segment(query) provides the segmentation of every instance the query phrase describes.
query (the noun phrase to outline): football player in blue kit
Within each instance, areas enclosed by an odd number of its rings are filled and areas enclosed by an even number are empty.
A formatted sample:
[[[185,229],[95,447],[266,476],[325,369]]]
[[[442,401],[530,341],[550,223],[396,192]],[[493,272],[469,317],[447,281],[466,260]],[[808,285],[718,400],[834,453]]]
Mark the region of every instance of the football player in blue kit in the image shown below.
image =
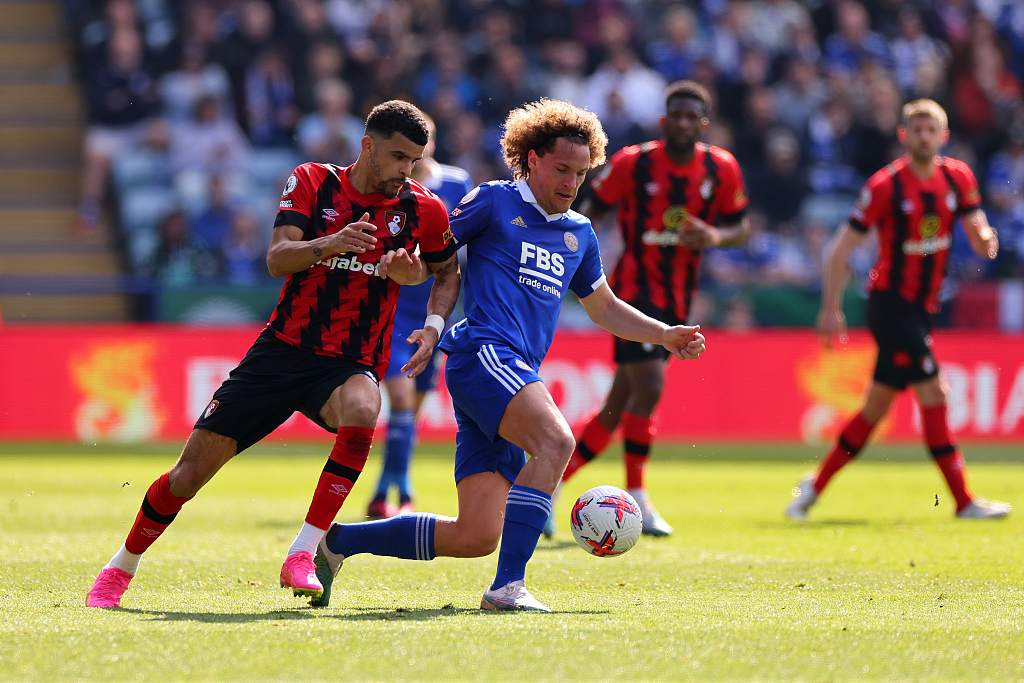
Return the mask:
[[[390,365],[384,377],[390,404],[383,468],[374,496],[368,506],[367,518],[380,519],[415,511],[409,469],[416,440],[417,416],[427,393],[434,389],[438,372],[440,353],[436,348],[425,369],[414,378],[402,374],[401,370],[419,347],[406,341],[414,331],[422,328],[433,281],[433,276],[421,284],[403,286],[400,291],[393,330]],[[469,174],[462,168],[438,163],[433,157],[436,141],[436,129],[432,120],[424,115],[430,136],[422,158],[413,169],[411,177],[439,197],[450,212],[472,188]],[[391,487],[397,489],[398,505],[386,500]]]
[[[446,383],[453,400],[458,425],[455,471],[459,515],[455,518],[418,513],[358,524],[333,524],[318,547],[317,566],[329,568],[332,581],[344,558],[363,553],[429,561],[436,556],[477,557],[491,554],[501,541],[496,576],[482,597],[481,609],[551,611],[525,589],[525,572],[551,508],[551,497],[575,445],[572,433],[537,372],[551,344],[562,300],[570,290],[579,297],[592,321],[619,337],[663,346],[680,359],[695,359],[705,349],[698,326],[668,326],[644,315],[618,299],[605,282],[596,235],[588,218],[569,209],[589,169],[604,162],[607,138],[596,116],[562,101],[541,100],[510,112],[501,145],[516,180],[486,183],[469,193],[451,213],[451,228],[458,245],[467,247],[467,264],[463,281],[466,318],[447,331],[440,345],[447,356]],[[328,602],[331,581],[327,581],[321,605]]]

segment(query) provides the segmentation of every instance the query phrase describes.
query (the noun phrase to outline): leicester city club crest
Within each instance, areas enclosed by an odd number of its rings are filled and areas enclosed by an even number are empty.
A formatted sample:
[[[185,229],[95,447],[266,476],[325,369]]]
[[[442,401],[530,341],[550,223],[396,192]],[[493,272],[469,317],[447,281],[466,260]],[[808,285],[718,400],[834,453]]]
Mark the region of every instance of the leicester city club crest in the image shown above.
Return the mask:
[[[577,252],[579,245],[577,237],[568,231],[564,233],[564,242],[566,246],[571,252]]]
[[[404,229],[406,221],[406,215],[404,212],[396,211],[388,211],[385,215],[385,222],[389,232],[392,236],[396,236]]]

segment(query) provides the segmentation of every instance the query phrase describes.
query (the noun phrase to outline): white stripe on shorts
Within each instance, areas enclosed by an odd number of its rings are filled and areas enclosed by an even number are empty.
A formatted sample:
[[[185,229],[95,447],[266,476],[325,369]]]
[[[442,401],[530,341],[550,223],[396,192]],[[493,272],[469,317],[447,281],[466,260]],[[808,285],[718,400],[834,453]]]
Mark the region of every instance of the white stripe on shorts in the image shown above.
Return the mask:
[[[505,387],[510,393],[514,394],[526,384],[521,379],[505,366],[501,365],[497,355],[492,345],[486,345],[481,347],[477,354],[482,363],[487,371]]]

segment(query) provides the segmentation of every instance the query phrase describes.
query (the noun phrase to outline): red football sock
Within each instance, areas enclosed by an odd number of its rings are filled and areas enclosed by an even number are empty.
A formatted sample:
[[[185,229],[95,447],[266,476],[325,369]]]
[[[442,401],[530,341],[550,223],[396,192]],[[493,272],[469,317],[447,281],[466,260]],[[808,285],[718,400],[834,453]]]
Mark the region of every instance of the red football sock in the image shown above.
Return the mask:
[[[643,416],[624,411],[622,420],[624,443],[624,457],[626,473],[626,483],[627,489],[635,489],[644,488],[644,474],[649,458],[650,448],[655,431],[653,427],[651,416]]]
[[[358,427],[339,427],[336,442],[317,484],[305,521],[315,527],[326,530],[334,519],[363,469],[368,458],[374,432],[374,428]]]
[[[566,481],[580,468],[592,460],[606,448],[613,434],[607,430],[598,418],[598,414],[594,414],[584,425],[570,460],[562,477],[562,481]]]
[[[921,411],[925,441],[932,456],[943,475],[954,498],[958,513],[973,500],[974,496],[967,485],[964,470],[964,460],[953,441],[948,428],[946,404],[942,404],[926,408],[922,407]]]
[[[174,519],[184,504],[192,498],[180,498],[173,495],[169,487],[169,473],[165,473],[152,483],[145,496],[141,508],[125,541],[125,546],[129,553],[142,554],[155,542]]]
[[[864,418],[863,413],[858,412],[847,424],[834,445],[820,465],[813,484],[816,492],[820,494],[833,476],[862,450],[875,425],[870,423]]]

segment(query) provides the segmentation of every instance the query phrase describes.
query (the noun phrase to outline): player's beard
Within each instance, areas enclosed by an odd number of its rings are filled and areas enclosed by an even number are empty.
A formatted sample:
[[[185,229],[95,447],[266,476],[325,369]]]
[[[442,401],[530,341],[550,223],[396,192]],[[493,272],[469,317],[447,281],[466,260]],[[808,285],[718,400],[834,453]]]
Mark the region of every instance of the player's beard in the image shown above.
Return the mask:
[[[372,173],[377,184],[378,192],[390,199],[395,198],[401,190],[405,183],[405,179],[401,177],[386,179],[382,178],[383,174],[379,164],[376,162],[376,152],[369,158],[369,166]]]

